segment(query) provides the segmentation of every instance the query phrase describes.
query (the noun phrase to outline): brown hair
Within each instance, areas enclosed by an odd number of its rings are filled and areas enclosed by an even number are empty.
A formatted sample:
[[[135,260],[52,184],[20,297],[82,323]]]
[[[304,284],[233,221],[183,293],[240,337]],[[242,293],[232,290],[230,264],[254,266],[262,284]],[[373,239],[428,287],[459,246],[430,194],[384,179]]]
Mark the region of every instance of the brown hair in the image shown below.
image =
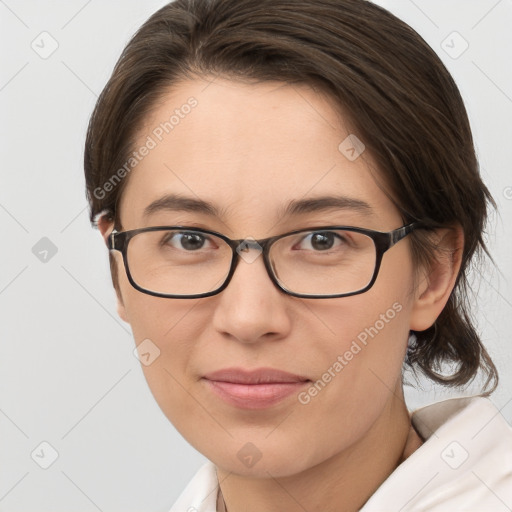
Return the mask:
[[[152,15],[126,46],[92,114],[86,139],[84,163],[91,222],[102,212],[121,229],[117,205],[128,176],[116,186],[104,187],[124,164],[133,148],[137,131],[157,99],[182,79],[214,75],[245,81],[279,80],[284,82],[317,86],[338,104],[377,163],[378,170],[405,222],[419,220],[432,229],[460,225],[464,233],[462,264],[455,287],[445,307],[432,328],[414,333],[417,339],[409,346],[406,362],[414,370],[419,369],[434,381],[455,386],[468,384],[481,368],[486,376],[485,389],[492,383],[492,393],[498,382],[497,371],[472,324],[469,312],[467,275],[470,263],[486,249],[482,234],[487,216],[487,206],[495,203],[481,179],[467,114],[457,86],[437,55],[413,29],[383,8],[364,0],[175,0]],[[431,263],[437,254],[424,229],[411,234],[412,257],[417,265]],[[116,267],[111,256],[112,279],[117,291]],[[441,371],[445,364],[453,366],[448,375]]]

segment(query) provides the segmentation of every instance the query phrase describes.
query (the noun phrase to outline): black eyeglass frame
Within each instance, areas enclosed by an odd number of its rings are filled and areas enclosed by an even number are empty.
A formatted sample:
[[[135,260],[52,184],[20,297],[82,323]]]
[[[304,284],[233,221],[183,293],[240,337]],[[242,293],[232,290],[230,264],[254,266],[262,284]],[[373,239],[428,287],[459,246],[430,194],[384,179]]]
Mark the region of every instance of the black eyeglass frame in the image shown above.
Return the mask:
[[[109,251],[116,250],[122,253],[125,268],[129,282],[134,288],[143,293],[162,298],[174,298],[187,299],[208,297],[218,294],[227,287],[235,271],[241,256],[236,249],[243,243],[249,246],[257,247],[256,242],[261,248],[265,267],[271,280],[277,288],[286,294],[294,297],[318,299],[346,297],[364,293],[370,289],[376,281],[384,253],[414,230],[424,226],[419,222],[414,222],[388,232],[384,232],[351,226],[321,226],[296,230],[275,236],[257,240],[251,240],[245,239],[233,240],[226,236],[215,231],[185,226],[158,226],[142,228],[120,232],[114,230],[107,239],[107,244]],[[282,238],[303,232],[317,232],[339,230],[355,232],[366,235],[373,240],[376,251],[375,269],[371,279],[365,287],[357,291],[339,294],[321,295],[312,295],[293,292],[282,286],[275,275],[269,257],[269,252],[272,244]],[[231,247],[233,254],[230,269],[222,285],[215,290],[199,294],[181,295],[160,293],[143,288],[134,281],[129,268],[127,253],[129,241],[136,235],[143,232],[160,231],[168,231],[171,230],[178,230],[190,233],[203,233],[213,235],[222,239]]]

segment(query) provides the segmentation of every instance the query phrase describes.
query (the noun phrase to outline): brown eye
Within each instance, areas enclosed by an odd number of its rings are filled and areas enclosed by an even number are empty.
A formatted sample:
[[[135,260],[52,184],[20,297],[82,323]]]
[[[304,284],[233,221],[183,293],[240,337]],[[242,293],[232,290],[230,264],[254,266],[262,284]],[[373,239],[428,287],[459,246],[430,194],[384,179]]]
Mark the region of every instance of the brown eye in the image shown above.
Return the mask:
[[[206,237],[198,233],[188,232],[173,232],[166,235],[162,240],[161,245],[169,245],[176,249],[183,249],[187,251],[196,251],[200,249],[204,248],[208,241]]]
[[[344,241],[337,233],[331,232],[325,231],[327,232],[314,232],[307,235],[301,240],[300,245],[300,249],[307,250],[312,249],[315,251],[325,251],[341,245]]]

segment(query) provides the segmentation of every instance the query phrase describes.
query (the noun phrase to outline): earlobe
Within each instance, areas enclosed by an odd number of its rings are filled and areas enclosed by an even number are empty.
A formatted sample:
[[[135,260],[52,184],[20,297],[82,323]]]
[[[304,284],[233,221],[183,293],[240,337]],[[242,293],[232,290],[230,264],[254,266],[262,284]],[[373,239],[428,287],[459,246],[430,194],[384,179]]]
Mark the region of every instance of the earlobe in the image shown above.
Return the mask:
[[[438,230],[435,235],[437,240],[436,245],[438,249],[430,268],[424,270],[416,290],[416,296],[410,316],[410,331],[424,331],[433,325],[447,303],[455,284],[461,266],[464,237],[462,227],[458,226],[453,228]]]

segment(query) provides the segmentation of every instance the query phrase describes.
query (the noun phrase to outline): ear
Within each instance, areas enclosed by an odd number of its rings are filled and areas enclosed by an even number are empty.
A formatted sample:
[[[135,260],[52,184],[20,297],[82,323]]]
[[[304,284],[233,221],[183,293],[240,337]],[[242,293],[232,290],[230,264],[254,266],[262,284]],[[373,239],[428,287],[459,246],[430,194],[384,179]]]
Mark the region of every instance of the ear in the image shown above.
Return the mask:
[[[433,259],[432,266],[421,270],[415,292],[415,300],[411,311],[410,324],[410,330],[417,331],[423,331],[432,326],[444,308],[454,287],[461,265],[464,242],[464,235],[461,227],[457,226],[452,228],[440,229],[433,234],[433,239],[437,249]]]
[[[108,237],[112,231],[113,230],[114,222],[113,220],[108,220],[107,215],[105,214],[99,217],[97,221],[97,225],[103,237],[106,244],[107,244]]]
[[[117,311],[120,318],[129,324],[128,316],[126,310],[119,287],[119,274],[124,268],[119,262],[114,253],[110,253],[113,259],[113,264],[117,266],[117,286],[115,286],[117,301]],[[113,230],[114,225],[114,221],[107,218],[107,215],[103,215],[99,217],[97,223],[98,229],[99,229],[103,237],[106,245],[109,236]],[[112,265],[111,270],[112,272]]]

